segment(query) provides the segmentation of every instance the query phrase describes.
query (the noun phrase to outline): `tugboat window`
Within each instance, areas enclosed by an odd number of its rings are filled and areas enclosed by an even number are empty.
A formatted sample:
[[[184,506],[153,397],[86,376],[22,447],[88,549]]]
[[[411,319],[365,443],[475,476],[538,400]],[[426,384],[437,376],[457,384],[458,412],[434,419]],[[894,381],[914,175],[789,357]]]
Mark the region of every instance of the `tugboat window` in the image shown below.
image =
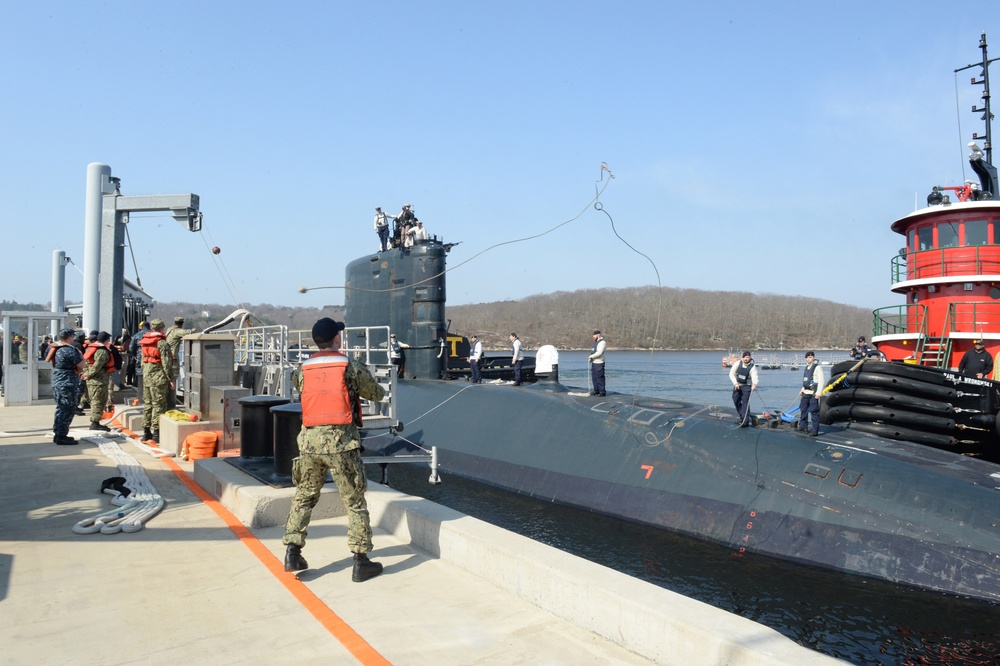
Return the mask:
[[[933,249],[934,245],[933,240],[933,226],[927,226],[918,229],[917,234],[918,250],[923,251]]]
[[[965,240],[964,245],[969,246],[988,245],[988,220],[973,220],[971,221],[966,221],[964,225]]]
[[[954,222],[946,222],[938,225],[938,248],[954,247],[958,246],[958,225]]]
[[[907,247],[912,251],[916,251],[919,249],[915,242],[915,230],[911,228],[907,233]]]

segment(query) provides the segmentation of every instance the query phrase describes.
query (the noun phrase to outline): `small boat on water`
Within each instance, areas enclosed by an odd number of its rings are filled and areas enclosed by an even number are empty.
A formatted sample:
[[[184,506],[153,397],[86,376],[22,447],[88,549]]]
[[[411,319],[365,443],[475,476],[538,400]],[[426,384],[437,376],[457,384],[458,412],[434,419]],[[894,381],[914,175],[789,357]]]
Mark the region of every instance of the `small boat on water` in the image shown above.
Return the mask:
[[[437,446],[441,470],[530,496],[686,534],[727,546],[742,555],[759,554],[961,596],[1000,602],[1000,465],[984,453],[997,446],[997,384],[928,365],[934,340],[943,341],[950,354],[937,357],[953,362],[963,340],[992,335],[991,349],[1000,350],[1000,317],[981,325],[993,304],[982,300],[956,301],[958,293],[1000,299],[1000,273],[988,259],[994,249],[1000,267],[1000,205],[981,194],[996,191],[995,169],[978,197],[917,211],[893,225],[911,239],[895,290],[916,295],[894,320],[883,311],[875,340],[891,361],[907,350],[913,362],[851,361],[834,366],[823,433],[811,438],[779,418],[755,418],[752,427],[739,427],[732,408],[625,394],[597,395],[558,382],[558,359],[536,364],[533,382],[519,387],[501,380],[475,385],[462,380],[469,339],[451,332],[445,318],[445,264],[449,246],[436,239],[363,257],[347,266],[346,320],[353,326],[387,327],[411,344],[405,380],[397,382],[396,409],[404,431],[365,440],[370,455],[389,455]],[[937,289],[946,290],[956,307],[932,306]],[[941,246],[949,221],[958,232],[956,244]],[[967,245],[979,228],[991,245]],[[379,345],[381,341],[347,340],[347,346]],[[898,424],[891,414],[911,414]],[[983,68],[988,65],[983,36]],[[941,321],[941,309],[952,315]]]

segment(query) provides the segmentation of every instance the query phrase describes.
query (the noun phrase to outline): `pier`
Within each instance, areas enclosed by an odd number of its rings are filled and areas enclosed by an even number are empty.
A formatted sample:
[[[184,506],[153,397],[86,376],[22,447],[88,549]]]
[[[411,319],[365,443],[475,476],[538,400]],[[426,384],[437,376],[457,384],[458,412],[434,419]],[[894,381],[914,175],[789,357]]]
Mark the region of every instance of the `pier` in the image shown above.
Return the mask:
[[[368,498],[375,533],[373,558],[386,565],[383,575],[359,585],[351,582],[345,518],[334,488],[327,488],[311,524],[305,554],[312,568],[296,575],[282,571],[282,523],[293,490],[268,489],[216,457],[192,462],[147,456],[119,436],[112,437],[139,462],[166,503],[165,509],[136,533],[79,535],[71,530],[77,521],[110,508],[109,496],[100,494],[101,481],[117,474],[115,465],[94,445],[103,438],[78,429],[79,446],[56,446],[44,432],[51,422],[52,406],[0,407],[0,482],[5,500],[1,510],[0,585],[5,619],[0,630],[7,664],[68,663],[279,663],[444,664],[491,663],[609,664],[823,664],[839,662],[798,645],[770,629],[420,499],[371,482]]]

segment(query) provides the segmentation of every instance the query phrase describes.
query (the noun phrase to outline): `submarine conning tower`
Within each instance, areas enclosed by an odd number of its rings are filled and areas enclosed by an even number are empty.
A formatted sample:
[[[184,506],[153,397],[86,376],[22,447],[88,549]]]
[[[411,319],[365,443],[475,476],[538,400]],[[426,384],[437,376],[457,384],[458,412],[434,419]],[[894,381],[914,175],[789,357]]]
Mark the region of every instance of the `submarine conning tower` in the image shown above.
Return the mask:
[[[450,247],[435,238],[417,241],[412,247],[397,247],[352,261],[346,268],[345,319],[349,327],[376,327],[387,326],[399,341],[410,346],[404,350],[406,376],[419,379],[440,379],[445,369],[446,355],[441,352],[447,329],[445,318],[445,277],[446,255]],[[370,346],[388,345],[388,339],[375,339],[367,341]],[[371,331],[370,335],[386,337],[385,331]],[[350,340],[350,346],[362,341]]]

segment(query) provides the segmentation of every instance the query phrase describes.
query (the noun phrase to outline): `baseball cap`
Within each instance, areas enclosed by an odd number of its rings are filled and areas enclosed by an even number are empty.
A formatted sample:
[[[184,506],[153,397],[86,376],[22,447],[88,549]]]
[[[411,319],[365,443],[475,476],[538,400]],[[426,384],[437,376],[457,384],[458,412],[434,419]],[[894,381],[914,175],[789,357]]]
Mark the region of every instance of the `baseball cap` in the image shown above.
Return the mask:
[[[345,329],[345,324],[334,320],[328,317],[324,317],[316,322],[312,328],[312,336],[314,341],[318,344],[323,344],[332,342],[339,332]]]

